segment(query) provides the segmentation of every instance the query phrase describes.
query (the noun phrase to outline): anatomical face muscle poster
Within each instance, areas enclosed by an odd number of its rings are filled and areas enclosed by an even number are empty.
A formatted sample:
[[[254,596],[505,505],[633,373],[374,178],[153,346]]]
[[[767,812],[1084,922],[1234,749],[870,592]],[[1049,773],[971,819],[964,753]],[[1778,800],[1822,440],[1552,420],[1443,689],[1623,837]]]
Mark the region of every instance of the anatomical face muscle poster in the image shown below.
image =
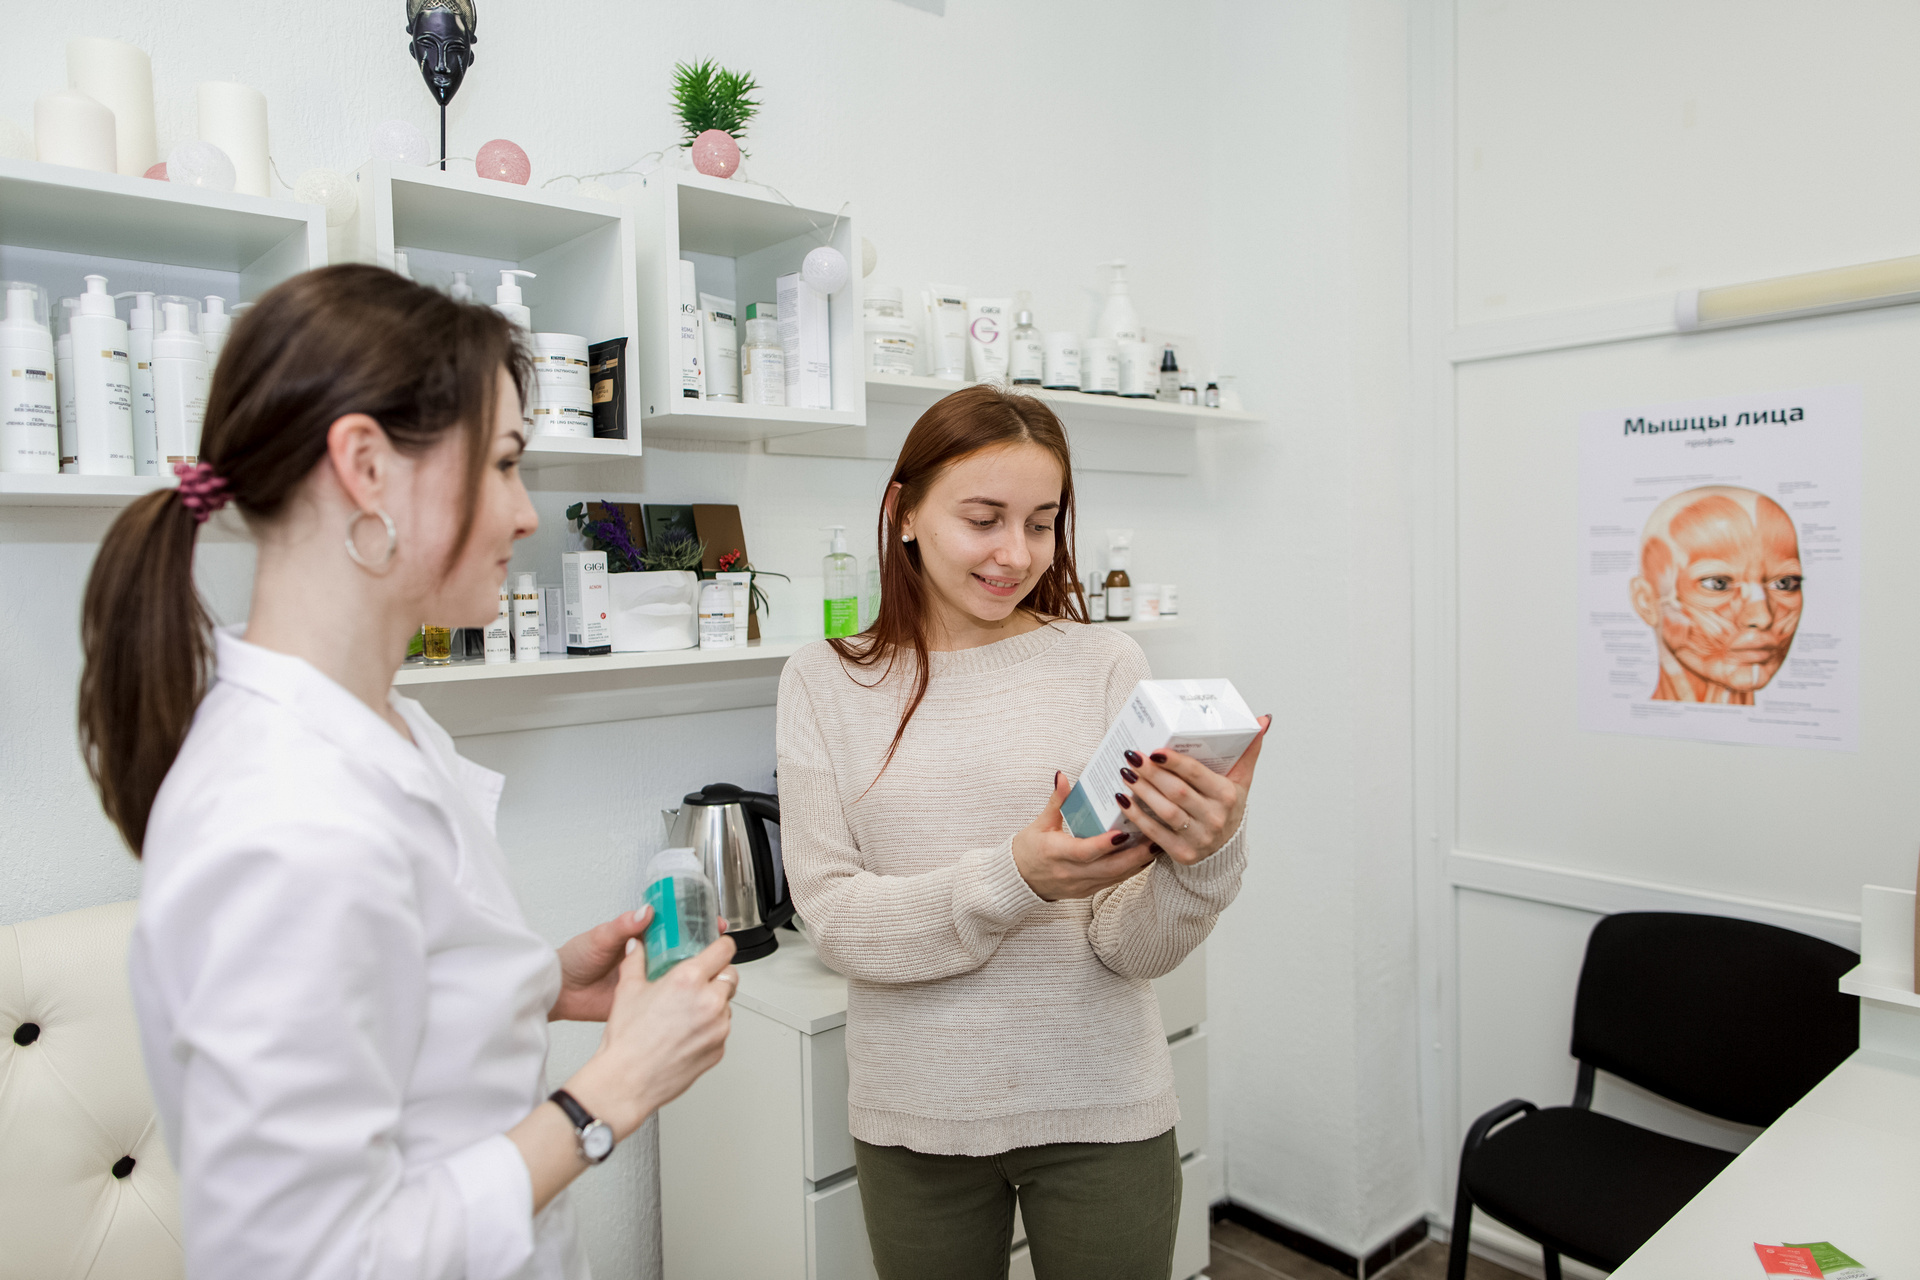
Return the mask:
[[[1858,386],[1839,386],[1585,413],[1581,425],[1579,646],[1580,726],[1584,730],[1760,745],[1855,751],[1858,695],[1862,396]]]

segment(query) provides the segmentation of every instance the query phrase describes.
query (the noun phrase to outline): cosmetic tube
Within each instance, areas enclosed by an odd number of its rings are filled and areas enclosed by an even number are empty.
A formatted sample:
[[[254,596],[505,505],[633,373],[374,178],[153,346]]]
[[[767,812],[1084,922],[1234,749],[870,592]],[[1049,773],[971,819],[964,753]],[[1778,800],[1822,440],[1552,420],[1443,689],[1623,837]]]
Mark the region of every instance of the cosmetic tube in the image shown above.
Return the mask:
[[[922,294],[927,323],[930,375],[940,379],[959,382],[966,381],[967,313],[965,290],[943,285],[934,285]]]
[[[699,314],[695,263],[682,258],[678,266],[678,286],[676,304],[679,321],[679,381],[682,399],[705,399],[704,354]]]
[[[966,303],[968,322],[968,343],[974,381],[1006,386],[1010,338],[1011,299],[999,298],[969,298]]]
[[[706,379],[706,399],[739,404],[741,398],[741,375],[734,301],[701,292],[699,296]]]

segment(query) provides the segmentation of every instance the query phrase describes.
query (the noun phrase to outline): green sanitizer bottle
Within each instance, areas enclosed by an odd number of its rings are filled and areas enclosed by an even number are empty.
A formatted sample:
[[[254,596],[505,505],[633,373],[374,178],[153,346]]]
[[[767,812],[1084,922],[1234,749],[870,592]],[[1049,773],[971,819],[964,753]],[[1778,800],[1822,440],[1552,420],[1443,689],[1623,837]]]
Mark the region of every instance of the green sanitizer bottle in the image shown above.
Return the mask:
[[[644,903],[654,909],[644,937],[648,981],[656,981],[682,960],[693,957],[719,938],[714,890],[694,849],[672,847],[657,854],[648,865]]]
[[[857,558],[847,552],[843,526],[829,526],[828,531],[832,535],[831,550],[823,560],[824,594],[824,633],[827,638],[854,636],[859,630],[859,591]]]

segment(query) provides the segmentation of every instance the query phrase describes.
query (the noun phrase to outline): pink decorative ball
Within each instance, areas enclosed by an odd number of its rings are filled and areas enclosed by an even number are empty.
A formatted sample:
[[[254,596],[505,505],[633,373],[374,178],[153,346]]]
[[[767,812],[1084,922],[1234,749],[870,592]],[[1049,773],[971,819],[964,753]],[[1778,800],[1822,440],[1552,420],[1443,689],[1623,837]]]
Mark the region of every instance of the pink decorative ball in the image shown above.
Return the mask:
[[[154,164],[147,169],[143,175],[145,178],[168,182],[168,174],[166,162],[162,161]]]
[[[523,149],[509,140],[495,139],[481,145],[476,156],[476,172],[480,177],[523,185],[529,181],[531,168],[529,159]]]
[[[735,139],[723,130],[709,129],[696,137],[691,147],[691,156],[694,167],[703,174],[723,179],[731,177],[738,168],[741,158],[741,152]]]

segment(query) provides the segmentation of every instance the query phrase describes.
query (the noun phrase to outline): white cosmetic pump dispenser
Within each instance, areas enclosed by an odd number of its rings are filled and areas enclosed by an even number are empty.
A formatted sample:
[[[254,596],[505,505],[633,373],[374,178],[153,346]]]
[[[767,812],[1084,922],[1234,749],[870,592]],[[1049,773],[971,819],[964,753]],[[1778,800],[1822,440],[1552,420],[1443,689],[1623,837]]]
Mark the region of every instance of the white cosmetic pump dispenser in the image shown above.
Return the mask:
[[[534,573],[523,573],[517,575],[512,596],[513,655],[516,662],[535,662],[541,659],[541,592],[537,589]],[[554,626],[561,625],[555,619]]]
[[[55,344],[47,323],[47,298],[40,286],[23,282],[7,282],[5,318],[0,319],[0,472],[44,474],[57,474],[60,468],[59,401]]]
[[[56,352],[60,457],[61,473],[77,474],[79,470],[72,336],[72,323],[79,309],[79,298],[67,297],[59,300],[56,333]]]
[[[455,270],[453,274],[453,279],[449,291],[450,296],[456,301],[471,301],[474,295],[469,279],[469,272],[462,270]]]
[[[169,474],[174,463],[196,464],[208,384],[209,361],[204,337],[192,328],[197,309],[188,298],[161,298],[159,310],[163,326],[152,339],[156,443],[159,474]]]
[[[116,299],[134,299],[128,317],[133,409],[133,446],[136,474],[146,476],[160,475],[153,381],[154,293],[145,291],[131,291],[117,294]]]
[[[512,657],[512,601],[504,583],[499,591],[496,619],[484,629],[484,661],[489,664],[508,663]]]
[[[491,308],[524,330],[531,331],[531,313],[529,308],[523,304],[523,292],[514,277],[536,278],[536,273],[518,269],[502,269],[500,283],[496,290],[496,301]]]
[[[1125,262],[1116,260],[1102,265],[1112,271],[1108,300],[1101,314],[1098,327],[1098,337],[1117,342],[1144,342],[1144,329],[1131,301]]]
[[[201,317],[200,332],[205,346],[207,367],[209,378],[216,365],[230,332],[232,317],[226,311],[224,298],[218,295],[207,295],[204,300],[206,305]]]
[[[80,474],[134,476],[132,390],[127,323],[118,318],[103,275],[88,275],[71,328],[79,466]]]

